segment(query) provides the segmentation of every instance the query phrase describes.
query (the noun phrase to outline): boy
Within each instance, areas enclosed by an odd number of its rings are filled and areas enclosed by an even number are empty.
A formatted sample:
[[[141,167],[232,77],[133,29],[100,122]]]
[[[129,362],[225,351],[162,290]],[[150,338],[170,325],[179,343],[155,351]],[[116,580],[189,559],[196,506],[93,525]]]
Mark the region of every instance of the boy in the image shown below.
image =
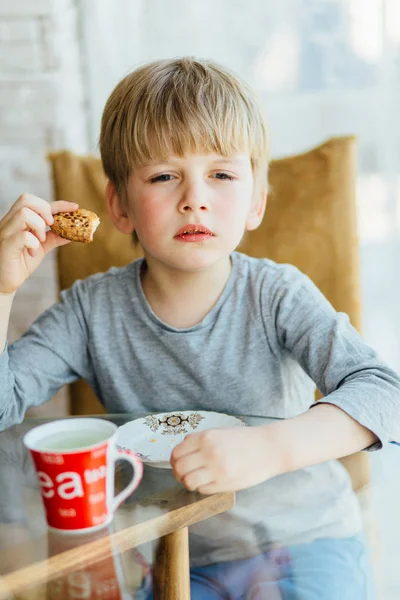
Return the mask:
[[[5,340],[13,293],[40,263],[46,252],[67,242],[46,229],[56,212],[78,208],[62,202],[49,203],[23,194],[0,223],[0,361],[0,416],[3,429],[22,419],[28,405],[43,403],[62,385],[82,376],[91,384],[109,412],[148,412],[195,409],[283,417],[280,421],[258,427],[218,430],[188,435],[171,455],[174,476],[190,490],[206,494],[227,490],[245,490],[237,494],[237,510],[232,512],[231,525],[219,530],[215,521],[205,537],[206,525],[192,532],[192,598],[243,597],[266,598],[271,585],[250,557],[267,553],[270,541],[290,544],[294,572],[281,575],[277,585],[284,598],[366,598],[366,570],[360,580],[351,576],[360,568],[362,551],[358,506],[345,469],[334,459],[365,449],[371,450],[399,437],[400,380],[362,341],[343,314],[337,314],[308,278],[291,266],[250,258],[235,251],[245,231],[258,227],[266,207],[268,150],[264,122],[252,92],[234,76],[213,63],[186,58],[151,63],[126,76],[111,94],[103,114],[100,143],[103,166],[109,180],[105,194],[109,213],[118,230],[138,237],[146,258],[77,283],[64,293],[60,302],[45,313],[20,340],[8,348]],[[247,529],[257,537],[257,544],[237,542]],[[325,396],[323,402],[313,404],[314,381]],[[316,559],[328,569],[325,578],[313,572]],[[230,575],[240,572],[241,564],[248,577],[245,585]],[[247,575],[253,568],[257,582]]]

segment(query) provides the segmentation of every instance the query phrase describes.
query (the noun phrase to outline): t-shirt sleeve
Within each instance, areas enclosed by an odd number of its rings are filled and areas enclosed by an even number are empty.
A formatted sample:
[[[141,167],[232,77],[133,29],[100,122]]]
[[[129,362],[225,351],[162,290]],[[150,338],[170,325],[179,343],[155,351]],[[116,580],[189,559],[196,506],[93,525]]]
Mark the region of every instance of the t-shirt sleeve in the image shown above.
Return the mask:
[[[68,290],[62,292],[60,301],[41,315],[21,338],[9,346],[7,345],[0,357],[0,431],[22,421],[28,407],[40,405],[52,397],[54,393],[64,385],[82,377],[93,385],[88,348],[88,342],[90,326],[90,295],[87,283],[79,280]]]
[[[379,449],[384,443],[400,440],[400,377],[382,361],[378,357],[376,352],[365,343],[350,322],[346,314],[337,312],[309,278],[296,268],[289,265],[279,265],[273,281],[269,283],[269,319],[275,330],[276,340],[280,347],[288,350],[315,383],[323,395],[323,402],[336,405],[376,435],[379,441],[367,450]]]

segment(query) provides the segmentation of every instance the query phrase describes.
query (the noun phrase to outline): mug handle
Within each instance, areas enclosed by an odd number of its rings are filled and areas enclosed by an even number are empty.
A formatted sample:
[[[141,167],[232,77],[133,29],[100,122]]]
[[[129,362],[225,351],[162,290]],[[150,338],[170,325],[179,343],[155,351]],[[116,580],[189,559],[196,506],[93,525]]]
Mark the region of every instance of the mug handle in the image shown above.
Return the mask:
[[[128,484],[118,495],[113,498],[112,509],[111,509],[113,513],[117,508],[138,486],[142,478],[143,472],[143,464],[137,455],[128,450],[115,448],[112,448],[111,458],[113,462],[114,473],[115,471],[116,460],[125,460],[133,466],[133,475],[132,479]]]

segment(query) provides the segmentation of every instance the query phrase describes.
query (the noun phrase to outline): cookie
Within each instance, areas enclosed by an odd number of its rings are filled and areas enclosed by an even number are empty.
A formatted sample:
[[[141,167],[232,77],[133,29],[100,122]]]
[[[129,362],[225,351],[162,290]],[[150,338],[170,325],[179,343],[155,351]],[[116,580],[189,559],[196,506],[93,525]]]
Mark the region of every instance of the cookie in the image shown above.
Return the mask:
[[[94,212],[83,209],[77,209],[79,210],[68,212],[61,212],[54,215],[54,222],[50,229],[58,235],[69,240],[78,242],[89,243],[93,241],[93,235],[100,223],[100,219]]]

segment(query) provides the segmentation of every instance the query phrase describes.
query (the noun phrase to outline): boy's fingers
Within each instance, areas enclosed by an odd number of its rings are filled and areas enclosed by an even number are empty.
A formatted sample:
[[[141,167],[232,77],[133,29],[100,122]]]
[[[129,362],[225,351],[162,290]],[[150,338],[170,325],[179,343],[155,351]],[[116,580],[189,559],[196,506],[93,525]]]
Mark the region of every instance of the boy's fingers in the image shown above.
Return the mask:
[[[58,200],[60,201],[55,201],[51,203],[50,208],[51,208],[51,212],[53,215],[58,213],[61,212],[68,212],[76,210],[80,207],[77,203],[73,203],[68,201]]]
[[[22,194],[2,220],[5,224],[14,218],[16,213],[26,208],[31,210],[41,216],[47,225],[52,225],[54,221],[53,214],[57,214],[59,212],[68,212],[76,210],[79,208],[79,204],[61,200],[49,203],[43,199],[30,194]]]
[[[46,254],[55,248],[61,246],[65,245],[70,243],[70,240],[67,240],[59,236],[52,231],[48,231],[46,235],[46,240],[42,244],[43,249]]]
[[[22,194],[17,201],[11,208],[4,219],[8,220],[14,218],[15,214],[19,211],[24,208],[28,208],[40,215],[47,224],[51,224],[53,222],[53,218],[51,212],[50,204],[43,199],[38,197],[31,194]]]
[[[233,491],[232,486],[226,485],[217,484],[215,481],[202,485],[201,485],[196,488],[197,492],[203,495],[212,495],[217,493],[224,492]]]
[[[187,474],[199,468],[203,467],[203,459],[201,453],[197,452],[193,452],[180,458],[174,461],[174,472],[179,481],[183,479]]]
[[[14,219],[9,219],[5,225],[3,231],[3,237],[4,239],[12,237],[20,231],[27,230],[33,232],[40,241],[45,241],[45,236],[46,224],[42,217],[34,210],[26,206],[22,206],[14,215]]]
[[[177,460],[183,456],[194,452],[199,449],[199,434],[193,433],[195,434],[190,434],[185,437],[183,441],[174,448],[171,454],[171,463]]]
[[[15,246],[19,251],[25,248],[29,250],[36,251],[40,249],[40,243],[37,237],[32,233],[28,231],[22,231],[15,235],[12,241]]]
[[[210,474],[206,468],[200,468],[194,471],[193,471],[188,474],[183,478],[182,482],[186,488],[190,491],[194,491],[200,488],[204,488],[214,483]]]

